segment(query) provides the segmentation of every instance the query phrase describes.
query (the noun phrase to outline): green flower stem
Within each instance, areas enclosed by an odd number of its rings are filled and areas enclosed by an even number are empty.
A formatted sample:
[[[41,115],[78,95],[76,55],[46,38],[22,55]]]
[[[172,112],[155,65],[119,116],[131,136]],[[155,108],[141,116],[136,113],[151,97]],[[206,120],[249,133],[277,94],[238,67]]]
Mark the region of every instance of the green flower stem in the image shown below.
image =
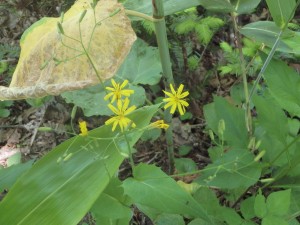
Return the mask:
[[[163,76],[166,82],[165,85],[165,90],[169,92],[169,84],[173,84],[174,82],[168,45],[166,26],[164,17],[163,0],[152,0],[153,10],[153,18],[156,20],[154,24],[155,26],[156,37],[159,50],[160,58],[163,72]],[[172,116],[169,111],[165,111],[164,115],[164,119],[166,123],[170,125],[166,132],[166,137],[167,147],[169,162],[169,172],[171,175],[174,171],[174,152],[173,135]]]
[[[129,156],[129,160],[132,170],[133,170],[135,166],[133,158],[133,154],[132,153],[130,144],[127,136],[126,131],[122,134],[124,134],[124,137],[127,144]]]
[[[249,95],[248,84],[247,79],[246,68],[246,64],[242,50],[241,40],[241,36],[239,32],[237,20],[237,15],[233,13],[232,16],[234,26],[235,34],[237,45],[239,51],[239,55],[241,62],[242,75],[244,91],[245,99],[245,108],[246,106],[245,119],[246,125],[249,137],[253,136],[252,135],[252,119],[250,106]]]

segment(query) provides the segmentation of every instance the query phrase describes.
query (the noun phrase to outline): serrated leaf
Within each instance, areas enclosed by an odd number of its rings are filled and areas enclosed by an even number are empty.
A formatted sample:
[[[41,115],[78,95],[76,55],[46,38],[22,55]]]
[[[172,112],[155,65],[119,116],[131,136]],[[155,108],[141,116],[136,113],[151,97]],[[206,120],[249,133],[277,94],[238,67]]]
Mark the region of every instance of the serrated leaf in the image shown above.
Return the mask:
[[[296,5],[296,1],[294,0],[287,0],[283,1],[279,0],[266,0],[268,7],[269,10],[274,21],[275,21],[276,25],[282,29],[285,27],[285,26],[293,16]]]
[[[111,78],[116,72],[128,53],[136,37],[122,4],[117,3],[117,0],[103,0],[99,1],[95,8],[95,14],[89,3],[84,0],[78,0],[69,11],[65,12],[64,21],[60,23],[61,18],[55,18],[45,17],[31,26],[23,35],[21,41],[21,55],[9,88],[0,86],[0,99],[17,99],[41,97],[48,95],[57,95],[65,91],[78,89],[99,83],[100,79],[105,80]],[[86,13],[80,24],[80,30],[78,22],[84,9]],[[120,9],[118,13],[110,17],[110,13]],[[61,32],[66,35],[59,34],[57,27],[58,22]]]
[[[117,132],[111,132],[111,127],[103,126],[89,132],[87,136],[77,136],[68,140],[55,148],[35,164],[29,171],[18,180],[0,204],[0,224],[20,224],[18,225],[37,224],[50,225],[57,224],[72,225],[77,224],[90,208],[108,184],[111,178],[116,172],[124,158],[120,153],[123,147],[122,143],[126,142],[122,136],[116,136]],[[136,141],[140,138],[141,134],[140,130],[149,124],[150,119],[158,109],[158,105],[143,107],[129,115],[133,117],[136,124],[136,132],[132,131],[128,136],[130,146],[133,146]],[[65,155],[72,156],[66,160]]]
[[[160,60],[159,55],[158,48],[149,46],[145,42],[140,39],[138,39],[133,46],[130,52],[125,61],[117,72],[116,77],[127,79],[133,84],[145,84],[152,85],[156,84],[160,81],[162,74],[162,69]]]
[[[210,29],[208,25],[206,24],[204,24],[200,23],[196,25],[195,29],[197,34],[198,40],[204,44],[205,45],[207,45],[210,41],[212,37],[213,33]]]
[[[181,34],[187,34],[192,31],[194,30],[196,24],[195,19],[196,18],[188,18],[181,22],[176,25],[175,29],[176,33]]]
[[[190,195],[179,186],[172,178],[168,176],[164,173],[158,168],[153,165],[140,164],[135,167],[133,173],[134,177],[126,179],[123,184],[124,189],[126,194],[132,198],[134,202],[160,211],[165,213],[176,214],[185,214],[195,218],[199,217],[205,219],[206,221],[210,221],[210,219],[206,213],[202,205],[196,202],[191,195]]]

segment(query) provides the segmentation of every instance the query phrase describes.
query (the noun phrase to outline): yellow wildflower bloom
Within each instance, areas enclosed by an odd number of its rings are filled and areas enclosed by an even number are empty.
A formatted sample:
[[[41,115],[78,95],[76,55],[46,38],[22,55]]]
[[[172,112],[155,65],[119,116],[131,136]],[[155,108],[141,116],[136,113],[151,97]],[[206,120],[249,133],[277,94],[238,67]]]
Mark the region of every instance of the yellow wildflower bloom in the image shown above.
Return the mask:
[[[121,100],[117,101],[117,108],[110,104],[108,106],[116,116],[113,117],[109,119],[105,122],[105,125],[108,125],[113,123],[112,131],[114,131],[116,129],[117,125],[119,125],[122,132],[123,132],[126,127],[131,123],[131,127],[135,127],[135,123],[130,119],[127,117],[126,116],[136,109],[136,106],[132,106],[128,108],[129,103],[129,99],[127,98],[123,101]]]
[[[135,92],[133,91],[135,90],[127,89],[122,89],[128,84],[128,80],[124,80],[122,84],[118,83],[117,84],[113,78],[111,81],[113,87],[106,87],[106,91],[107,90],[112,92],[108,94],[104,97],[104,100],[107,100],[112,97],[111,103],[112,103],[116,100],[121,100],[121,97],[124,96],[128,97]]]
[[[164,120],[159,120],[157,121],[156,121],[150,124],[150,128],[156,128],[163,129],[167,130],[169,126],[168,124],[164,123]]]
[[[88,132],[87,125],[86,121],[79,121],[80,135],[83,136],[87,136]]]
[[[170,86],[171,92],[164,91],[165,95],[166,95],[169,97],[162,100],[167,103],[164,107],[166,109],[170,107],[171,107],[170,113],[173,114],[177,108],[181,116],[182,115],[186,112],[185,107],[189,106],[189,105],[185,98],[186,97],[190,94],[188,93],[190,92],[186,91],[182,93],[184,86],[185,85],[181,84],[180,85],[176,92],[172,84],[170,84]]]

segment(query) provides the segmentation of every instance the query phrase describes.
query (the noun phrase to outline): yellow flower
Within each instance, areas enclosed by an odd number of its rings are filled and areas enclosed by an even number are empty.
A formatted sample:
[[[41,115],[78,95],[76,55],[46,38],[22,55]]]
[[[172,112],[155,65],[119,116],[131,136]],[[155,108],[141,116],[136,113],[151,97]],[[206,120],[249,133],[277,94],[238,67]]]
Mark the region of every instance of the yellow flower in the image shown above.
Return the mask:
[[[119,125],[122,132],[123,132],[126,127],[128,127],[129,124],[131,124],[131,127],[135,127],[135,123],[130,119],[126,117],[126,116],[136,109],[136,106],[130,106],[132,107],[128,108],[129,103],[129,99],[127,98],[123,101],[121,100],[117,101],[117,108],[110,104],[108,106],[113,112],[116,116],[113,117],[109,119],[105,122],[105,125],[108,125],[113,123],[112,131],[114,131],[116,129],[117,125]]]
[[[171,107],[170,113],[173,114],[174,114],[175,111],[177,107],[181,116],[182,115],[186,112],[185,107],[189,106],[189,105],[185,98],[186,97],[190,94],[188,93],[190,92],[186,91],[182,93],[184,86],[183,84],[180,84],[179,88],[175,91],[172,84],[170,84],[170,86],[171,92],[164,91],[165,95],[166,95],[169,97],[162,100],[167,103],[164,107],[166,109],[170,107]]]
[[[169,126],[168,124],[164,123],[164,122],[163,120],[160,120],[156,121],[150,124],[150,128],[156,128],[163,129],[167,130]]]
[[[107,90],[112,92],[108,94],[104,97],[104,100],[108,100],[111,96],[112,98],[111,103],[112,103],[116,100],[121,100],[121,97],[124,96],[128,97],[135,92],[133,91],[135,90],[126,89],[122,89],[128,84],[128,80],[124,80],[122,84],[118,83],[115,82],[113,78],[111,81],[113,87],[106,87],[106,91]]]
[[[87,136],[88,132],[86,121],[79,121],[80,135],[83,136]]]

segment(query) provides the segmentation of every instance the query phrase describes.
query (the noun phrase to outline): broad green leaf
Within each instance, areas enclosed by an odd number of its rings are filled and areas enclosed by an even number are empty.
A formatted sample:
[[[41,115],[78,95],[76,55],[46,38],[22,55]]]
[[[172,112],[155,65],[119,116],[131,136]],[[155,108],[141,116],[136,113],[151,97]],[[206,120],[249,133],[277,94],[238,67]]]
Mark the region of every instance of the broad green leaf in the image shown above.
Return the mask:
[[[217,0],[201,0],[201,2],[200,4],[204,7],[209,10],[216,11],[224,13],[236,12],[238,14],[251,13],[256,7],[260,2],[260,0],[235,0],[231,1]]]
[[[241,29],[241,33],[247,37],[258,42],[262,43],[271,48],[274,44],[280,32],[280,28],[276,26],[277,25],[273,22],[267,21],[260,21],[248,24]],[[300,53],[300,49],[299,45],[296,44],[299,43],[300,37],[300,33],[298,32],[294,32],[290,30],[286,29],[283,33],[283,34],[279,41],[277,46],[276,51],[280,51],[282,52],[298,54]]]
[[[133,84],[147,84],[152,85],[157,84],[160,80],[162,75],[162,69],[160,60],[159,55],[158,48],[149,46],[143,41],[140,39],[138,39],[133,46],[129,54],[115,76],[123,79],[127,79]]]
[[[261,1],[262,0],[235,0],[231,1],[234,6],[235,12],[239,14],[243,14],[250,13],[256,8]]]
[[[224,138],[231,146],[236,147],[246,147],[248,144],[248,138],[247,131],[245,123],[245,119],[244,110],[240,108],[238,108],[226,101],[226,99],[219,97],[214,97],[214,102],[210,104],[204,106],[204,114],[209,128],[211,128],[214,132],[214,133],[218,134],[218,125],[220,120],[224,120],[225,124]]]
[[[189,223],[187,224],[190,225],[212,225],[212,224],[205,221],[199,218],[197,218],[193,220]]]
[[[220,12],[225,13],[233,12],[234,11],[234,7],[231,5],[229,1],[219,0],[201,0],[201,5],[208,10]]]
[[[245,219],[251,219],[255,217],[254,206],[255,200],[255,196],[252,196],[248,198],[243,201],[242,202],[240,207],[241,211],[242,214]]]
[[[185,223],[182,216],[174,214],[163,214],[159,215],[154,221],[155,225],[185,225]]]
[[[217,198],[215,193],[210,189],[207,187],[203,187],[205,186],[201,187],[193,194],[193,196],[196,201],[203,205],[205,205],[205,209],[209,215],[212,215],[215,219],[220,218],[219,215],[221,208],[218,198]]]
[[[109,225],[116,224],[120,225],[122,224],[127,225],[132,217],[132,213],[131,209],[127,203],[126,198],[123,194],[122,182],[117,179],[118,178],[113,178],[100,196],[93,205],[90,211],[91,211],[93,215],[96,220],[97,224],[105,225],[105,224]],[[108,220],[108,223],[103,222]]]
[[[266,0],[268,7],[269,10],[274,21],[275,21],[276,25],[282,29],[284,28],[289,21],[289,20],[293,18],[294,11],[296,6],[296,1],[294,0],[283,0],[285,1],[279,0]]]
[[[87,117],[95,115],[113,115],[112,111],[107,106],[109,102],[104,100],[104,96],[108,93],[104,89],[102,85],[98,85],[89,87],[82,90],[78,90],[62,93],[61,96],[65,99],[67,103],[72,103],[77,106],[79,106]],[[144,88],[139,86],[129,84],[126,88],[134,90],[134,94],[130,96],[130,104],[138,107],[143,105],[145,101],[146,97]],[[111,81],[104,82],[104,86],[111,86]],[[119,81],[115,78],[116,82]]]
[[[70,10],[65,13],[63,21],[59,18],[54,18],[46,17],[35,23],[23,34],[21,41],[21,52],[19,61],[15,71],[9,88],[0,86],[0,100],[9,99],[17,99],[42,97],[46,95],[57,95],[65,91],[79,89],[99,83],[100,79],[105,80],[110,78],[115,74],[127,55],[136,37],[129,20],[122,5],[115,0],[102,0],[97,3],[94,11],[89,1],[81,0],[77,0]],[[80,24],[78,24],[84,9],[86,13]]]
[[[257,121],[258,125],[263,127],[265,134],[269,135],[280,141],[284,144],[286,144],[286,140],[288,133],[288,120],[284,112],[276,102],[275,102],[273,97],[269,95],[264,95],[266,96],[254,96],[253,100],[256,108],[257,114]],[[276,123],[273,122],[276,121]]]
[[[33,163],[33,161],[32,160],[25,163],[20,164],[12,166],[8,168],[2,169],[0,171],[0,192],[1,192],[5,189],[10,189],[13,184],[15,183],[18,178],[28,170],[30,169]]]
[[[273,192],[268,196],[267,201],[266,200],[268,210],[268,214],[279,216],[283,216],[287,214],[290,206],[291,198],[291,190],[289,189],[287,190]]]
[[[200,177],[196,180],[199,184],[221,188],[226,189],[247,188],[257,182],[259,178],[261,173],[261,169],[259,164],[256,161],[255,163],[253,154],[246,149],[231,149],[218,159],[211,164],[204,168],[202,173]]]
[[[164,173],[158,168],[153,165],[140,164],[134,168],[133,174],[134,178],[129,178],[124,181],[123,186],[126,194],[132,198],[134,203],[138,203],[165,213],[185,215],[189,215],[191,217],[198,218],[196,217],[202,218],[207,221],[211,221],[207,214],[203,206],[195,201],[194,198],[185,191],[170,177]]]
[[[56,147],[35,164],[32,168],[17,181],[8,194],[0,204],[0,224],[20,224],[18,225],[36,224],[51,225],[55,224],[76,225],[90,208],[105,188],[118,169],[124,158],[120,153],[127,150],[126,142],[123,136],[117,131],[111,132],[111,126],[103,126],[89,132],[87,136],[77,136],[68,140]],[[144,107],[134,112],[130,115],[136,124],[136,132],[132,131],[128,136],[129,142],[131,146],[141,137],[141,129],[147,125],[154,114],[158,109],[158,105],[148,107]]]
[[[265,225],[272,225],[276,224],[280,225],[278,224],[283,225],[289,225],[289,224],[284,218],[276,216],[270,215],[266,216],[266,217],[262,219],[262,223],[260,224]]]
[[[164,6],[164,11],[165,15],[170,15],[176,12],[178,12],[201,4],[202,0],[190,0],[186,1],[178,0],[163,0]],[[152,1],[145,0],[141,0],[137,1],[136,1],[129,0],[125,1],[124,6],[126,9],[137,11],[145,14],[152,15]],[[142,18],[137,17],[133,17],[132,19],[137,20],[141,20]]]
[[[281,61],[272,59],[269,64],[264,74],[264,78],[266,79],[271,95],[273,96],[282,108],[286,110],[291,114],[300,117],[300,77],[298,73]]]
[[[265,198],[262,194],[260,190],[259,193],[256,195],[254,203],[254,211],[256,216],[260,218],[264,218],[267,214],[267,207],[266,203]]]

